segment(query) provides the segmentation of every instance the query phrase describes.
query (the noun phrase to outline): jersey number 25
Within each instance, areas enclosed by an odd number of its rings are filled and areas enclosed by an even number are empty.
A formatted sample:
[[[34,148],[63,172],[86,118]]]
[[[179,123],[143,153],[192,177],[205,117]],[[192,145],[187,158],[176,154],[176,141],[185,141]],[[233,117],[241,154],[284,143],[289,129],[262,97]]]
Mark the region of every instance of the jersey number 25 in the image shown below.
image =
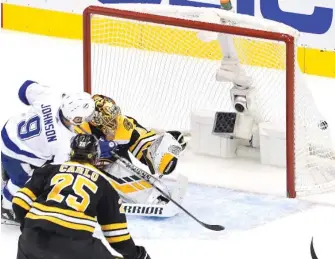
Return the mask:
[[[51,186],[54,186],[47,198],[47,200],[53,200],[60,203],[65,199],[66,204],[71,208],[77,211],[84,212],[87,208],[90,202],[90,195],[84,190],[84,186],[94,193],[96,193],[99,187],[95,183],[81,175],[74,176],[73,174],[64,174],[56,174],[51,180]],[[76,196],[71,194],[67,195],[66,199],[61,193],[63,189],[70,186],[72,186],[73,191]],[[79,196],[81,198],[81,202],[77,201]]]

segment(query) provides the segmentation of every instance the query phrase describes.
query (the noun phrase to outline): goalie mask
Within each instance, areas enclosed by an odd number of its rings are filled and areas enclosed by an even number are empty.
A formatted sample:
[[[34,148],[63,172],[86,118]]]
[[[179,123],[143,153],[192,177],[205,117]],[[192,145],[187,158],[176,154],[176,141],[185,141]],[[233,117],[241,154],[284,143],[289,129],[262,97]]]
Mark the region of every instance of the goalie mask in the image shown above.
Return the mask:
[[[118,119],[120,114],[121,116],[121,111],[118,105],[116,105],[115,101],[112,99],[108,97],[101,95],[95,95],[94,94],[93,99],[95,103],[95,110],[93,118],[90,122],[92,125],[98,128],[102,131],[104,135],[114,137],[118,126]]]

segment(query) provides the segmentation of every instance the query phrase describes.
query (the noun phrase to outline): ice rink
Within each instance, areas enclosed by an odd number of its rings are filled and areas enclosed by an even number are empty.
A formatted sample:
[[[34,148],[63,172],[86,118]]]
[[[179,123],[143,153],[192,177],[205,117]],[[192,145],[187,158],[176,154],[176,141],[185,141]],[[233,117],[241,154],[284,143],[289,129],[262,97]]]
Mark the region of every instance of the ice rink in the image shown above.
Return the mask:
[[[145,246],[153,259],[192,258],[273,258],[311,258],[309,247],[313,235],[315,248],[319,259],[335,258],[335,248],[333,244],[335,229],[335,193],[311,196],[303,200],[291,200],[284,198],[285,190],[285,175],[282,171],[266,169],[252,174],[248,172],[249,167],[242,171],[236,171],[233,164],[224,164],[223,160],[186,154],[179,168],[192,181],[184,203],[189,210],[206,223],[225,225],[226,230],[222,232],[213,232],[203,228],[186,215],[182,213],[174,218],[164,219],[129,217],[129,228],[136,242]],[[17,98],[18,89],[24,81],[29,79],[64,90],[82,90],[82,46],[80,41],[64,40],[5,31],[0,31],[0,85],[2,89],[0,121],[2,127],[9,116],[19,113],[27,108]],[[331,128],[335,129],[334,102],[335,90],[335,80],[310,76],[306,76],[317,105],[326,118]],[[0,258],[11,259],[16,258],[16,249],[19,232],[18,227],[1,225]],[[335,130],[331,133],[335,140]]]

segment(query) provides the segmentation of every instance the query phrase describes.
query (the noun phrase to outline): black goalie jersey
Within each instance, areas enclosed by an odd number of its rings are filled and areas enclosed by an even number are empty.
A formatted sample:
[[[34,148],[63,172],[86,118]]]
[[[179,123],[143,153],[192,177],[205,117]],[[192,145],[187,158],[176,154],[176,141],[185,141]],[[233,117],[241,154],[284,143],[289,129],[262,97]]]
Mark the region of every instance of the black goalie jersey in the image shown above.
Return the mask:
[[[128,231],[126,219],[125,215],[122,211],[120,198],[112,186],[111,181],[105,174],[91,165],[86,163],[67,162],[61,165],[47,165],[41,168],[35,170],[31,179],[15,196],[13,200],[13,208],[18,218],[26,228],[32,228],[37,227],[66,236],[80,239],[91,238],[98,221],[100,225],[105,237],[112,247],[126,258],[135,258],[136,254],[136,247]]]

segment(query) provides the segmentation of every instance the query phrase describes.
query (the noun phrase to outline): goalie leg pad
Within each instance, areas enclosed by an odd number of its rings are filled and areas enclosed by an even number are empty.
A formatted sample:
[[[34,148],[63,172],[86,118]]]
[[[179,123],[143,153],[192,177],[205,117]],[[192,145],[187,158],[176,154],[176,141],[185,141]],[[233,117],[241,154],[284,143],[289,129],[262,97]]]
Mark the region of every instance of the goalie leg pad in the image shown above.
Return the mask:
[[[112,180],[113,185],[115,189],[119,194],[123,201],[128,203],[143,204],[162,204],[167,202],[163,200],[165,199],[160,199],[161,193],[154,188],[153,189],[151,184],[137,176],[134,172],[125,167],[123,163],[117,160],[115,163],[105,166],[104,171],[107,172]],[[155,180],[154,183],[167,193],[170,194],[170,190],[163,183],[158,180]]]
[[[118,193],[123,200],[123,201],[131,203],[145,203],[148,197],[151,193],[153,189],[150,183],[141,179],[117,160],[116,162],[109,164],[104,165],[102,168],[109,176],[111,178],[113,187]]]

